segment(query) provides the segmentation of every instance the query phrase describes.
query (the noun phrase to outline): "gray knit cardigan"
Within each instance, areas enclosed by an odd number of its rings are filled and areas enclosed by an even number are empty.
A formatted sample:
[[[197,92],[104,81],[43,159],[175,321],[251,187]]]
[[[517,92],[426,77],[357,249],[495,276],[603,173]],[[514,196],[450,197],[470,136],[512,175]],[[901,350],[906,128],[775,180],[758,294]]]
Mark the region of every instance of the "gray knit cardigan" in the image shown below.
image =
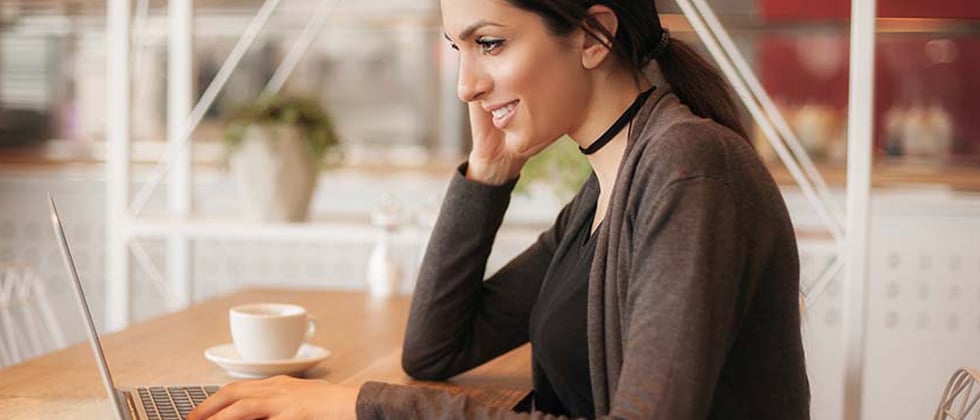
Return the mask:
[[[799,263],[793,227],[777,186],[749,144],[736,133],[712,121],[696,116],[666,88],[657,88],[635,117],[598,242],[589,278],[587,329],[590,370],[596,417],[663,419],[809,419],[809,389],[801,340],[799,304]],[[418,278],[404,344],[403,367],[411,377],[438,381],[466,371],[527,342],[529,317],[553,257],[569,245],[570,227],[578,226],[598,197],[599,187],[594,175],[560,213],[553,227],[502,269],[484,281],[487,258],[509,202],[513,183],[495,188],[465,180],[463,167],[451,182]],[[357,404],[358,418],[476,418],[549,417],[540,412],[522,413],[490,408],[442,391],[370,382],[361,387]]]

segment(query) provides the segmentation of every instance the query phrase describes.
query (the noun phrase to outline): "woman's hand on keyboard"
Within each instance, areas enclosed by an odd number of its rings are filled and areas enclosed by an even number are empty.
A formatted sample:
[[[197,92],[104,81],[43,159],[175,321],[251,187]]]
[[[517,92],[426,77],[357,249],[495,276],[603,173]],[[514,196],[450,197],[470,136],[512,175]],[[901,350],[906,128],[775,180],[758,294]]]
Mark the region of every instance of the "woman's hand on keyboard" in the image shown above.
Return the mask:
[[[332,384],[322,381],[298,379],[286,376],[277,376],[261,380],[232,383],[223,387],[191,412],[187,420],[215,420],[253,418],[314,419],[356,419],[355,410],[358,388]]]

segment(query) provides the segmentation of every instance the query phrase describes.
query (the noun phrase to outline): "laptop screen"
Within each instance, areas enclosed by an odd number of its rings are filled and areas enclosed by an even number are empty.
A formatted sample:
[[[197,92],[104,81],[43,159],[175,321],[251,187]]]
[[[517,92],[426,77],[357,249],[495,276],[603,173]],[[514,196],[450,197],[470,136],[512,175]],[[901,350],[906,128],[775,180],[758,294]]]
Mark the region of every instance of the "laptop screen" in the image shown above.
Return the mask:
[[[107,364],[98,334],[92,318],[76,268],[65,234],[61,218],[52,195],[48,194],[52,225],[60,247],[63,259],[73,284],[77,302],[86,324],[89,340],[106,390],[112,402],[119,420],[128,420],[129,416],[125,414],[129,411],[124,409],[125,405],[120,394],[117,392]]]

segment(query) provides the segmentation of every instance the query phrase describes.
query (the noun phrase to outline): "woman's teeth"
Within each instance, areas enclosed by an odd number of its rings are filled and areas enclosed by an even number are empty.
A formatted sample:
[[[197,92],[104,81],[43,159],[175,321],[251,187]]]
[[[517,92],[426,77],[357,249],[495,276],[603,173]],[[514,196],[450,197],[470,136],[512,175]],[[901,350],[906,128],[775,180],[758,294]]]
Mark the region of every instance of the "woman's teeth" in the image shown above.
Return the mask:
[[[492,114],[494,118],[498,119],[502,118],[511,112],[516,106],[516,101],[497,109],[493,110]]]

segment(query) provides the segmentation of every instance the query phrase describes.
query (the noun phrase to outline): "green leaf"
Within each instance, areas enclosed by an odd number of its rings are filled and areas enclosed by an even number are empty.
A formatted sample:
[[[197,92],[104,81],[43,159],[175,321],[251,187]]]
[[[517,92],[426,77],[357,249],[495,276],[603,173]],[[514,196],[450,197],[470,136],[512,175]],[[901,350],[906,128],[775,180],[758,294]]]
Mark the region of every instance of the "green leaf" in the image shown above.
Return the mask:
[[[246,131],[249,126],[259,124],[297,126],[310,147],[311,152],[318,162],[325,162],[324,158],[327,154],[338,155],[329,160],[336,163],[339,156],[339,140],[329,115],[316,99],[308,97],[281,95],[275,95],[234,107],[226,118],[226,125],[224,138],[229,150],[233,150],[239,146]]]

